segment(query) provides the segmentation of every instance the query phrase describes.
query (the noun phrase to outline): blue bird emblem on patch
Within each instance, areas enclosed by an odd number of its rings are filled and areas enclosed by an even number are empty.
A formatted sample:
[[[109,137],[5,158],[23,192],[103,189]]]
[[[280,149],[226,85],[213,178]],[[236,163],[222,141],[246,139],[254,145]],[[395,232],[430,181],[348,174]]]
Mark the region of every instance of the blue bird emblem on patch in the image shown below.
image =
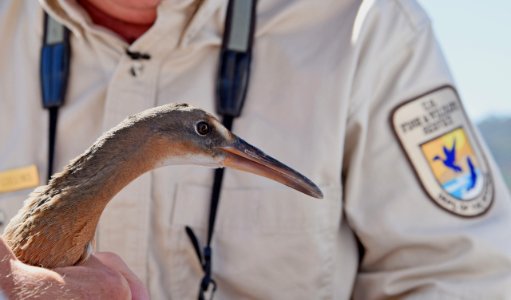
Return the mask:
[[[445,159],[442,159],[440,156],[436,155],[433,159],[434,161],[441,160],[446,167],[451,169],[455,171],[456,172],[461,172],[462,168],[456,164],[456,141],[454,138],[453,144],[451,149],[449,149],[444,146],[443,147],[443,151],[445,155]]]
[[[473,149],[462,128],[458,128],[441,136],[429,141],[421,146],[423,152],[436,179],[445,191],[459,200],[468,200],[473,198],[479,194],[483,187],[482,182],[478,180],[480,172]]]

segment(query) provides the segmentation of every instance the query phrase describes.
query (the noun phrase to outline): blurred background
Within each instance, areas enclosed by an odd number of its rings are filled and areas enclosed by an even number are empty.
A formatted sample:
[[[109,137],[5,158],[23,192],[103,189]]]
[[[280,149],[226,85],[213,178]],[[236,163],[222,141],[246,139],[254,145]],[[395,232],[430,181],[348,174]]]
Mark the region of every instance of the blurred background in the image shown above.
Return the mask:
[[[450,0],[418,0],[432,20],[434,29],[457,85],[458,91],[463,101],[468,114],[477,125],[494,156],[511,191],[511,1],[503,0],[476,1]]]

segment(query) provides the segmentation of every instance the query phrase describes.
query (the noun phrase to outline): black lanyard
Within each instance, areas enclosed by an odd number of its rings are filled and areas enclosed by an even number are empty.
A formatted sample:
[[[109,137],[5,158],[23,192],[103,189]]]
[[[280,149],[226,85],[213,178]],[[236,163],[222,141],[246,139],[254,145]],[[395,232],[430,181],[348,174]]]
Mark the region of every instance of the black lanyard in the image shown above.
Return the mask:
[[[255,28],[256,4],[257,0],[229,0],[224,31],[217,78],[215,99],[216,111],[222,118],[222,124],[231,131],[234,119],[240,116],[248,88],[252,53],[252,47]],[[49,110],[48,170],[48,180],[53,173],[53,165],[55,148],[58,111],[59,107],[63,105],[68,81],[70,56],[69,31],[63,26],[45,13],[43,44],[40,63],[41,86],[43,103],[44,108]],[[216,284],[212,277],[212,250],[211,245],[224,173],[224,169],[215,169],[214,180],[211,196],[208,230],[208,236],[206,246],[201,250],[200,244],[192,229],[186,225],[185,229],[191,241],[204,272],[199,288],[198,299],[205,299],[205,295],[209,291],[212,298],[216,288]]]
[[[70,56],[69,31],[46,13],[44,15],[44,25],[43,44],[40,55],[40,70],[41,92],[43,107],[49,111],[48,157],[48,163],[47,178],[48,182],[53,172],[55,147],[56,141],[56,133],[59,108],[63,105],[67,88],[69,74]]]

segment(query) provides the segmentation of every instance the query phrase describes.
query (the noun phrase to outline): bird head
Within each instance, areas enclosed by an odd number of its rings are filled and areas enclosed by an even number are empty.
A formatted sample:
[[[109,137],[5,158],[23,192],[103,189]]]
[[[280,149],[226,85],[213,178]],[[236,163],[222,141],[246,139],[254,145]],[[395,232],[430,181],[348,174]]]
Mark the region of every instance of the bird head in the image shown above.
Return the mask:
[[[184,104],[170,104],[151,109],[132,117],[138,122],[148,121],[148,126],[152,132],[151,136],[154,137],[150,147],[154,151],[158,151],[155,155],[163,158],[157,161],[157,166],[183,164],[191,164],[216,168],[221,167],[227,167],[259,175],[281,183],[315,198],[323,198],[322,193],[318,187],[306,177],[258,149],[232,133],[223,126],[221,122],[212,115],[200,109]]]

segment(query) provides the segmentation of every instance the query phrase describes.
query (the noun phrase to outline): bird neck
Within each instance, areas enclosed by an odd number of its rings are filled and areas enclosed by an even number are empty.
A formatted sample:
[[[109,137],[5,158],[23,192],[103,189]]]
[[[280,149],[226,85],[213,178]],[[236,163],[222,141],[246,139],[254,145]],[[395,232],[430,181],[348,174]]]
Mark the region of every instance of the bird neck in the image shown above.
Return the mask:
[[[152,168],[164,154],[165,147],[159,147],[161,143],[155,142],[148,127],[128,121],[105,134],[83,154],[74,160],[60,173],[56,174],[48,184],[35,190],[26,201],[24,207],[5,229],[4,237],[19,259],[30,264],[52,268],[73,265],[87,257],[88,246],[93,239],[100,216],[108,202],[125,186],[134,179]]]
[[[65,204],[87,209],[94,207],[95,213],[100,214],[108,202],[124,187],[139,176],[153,168],[157,161],[157,156],[151,148],[148,136],[150,136],[147,128],[122,128],[122,129],[107,133],[101,138],[83,154],[70,163],[63,172],[56,175],[49,184],[49,190],[56,191],[64,191],[61,201]]]

